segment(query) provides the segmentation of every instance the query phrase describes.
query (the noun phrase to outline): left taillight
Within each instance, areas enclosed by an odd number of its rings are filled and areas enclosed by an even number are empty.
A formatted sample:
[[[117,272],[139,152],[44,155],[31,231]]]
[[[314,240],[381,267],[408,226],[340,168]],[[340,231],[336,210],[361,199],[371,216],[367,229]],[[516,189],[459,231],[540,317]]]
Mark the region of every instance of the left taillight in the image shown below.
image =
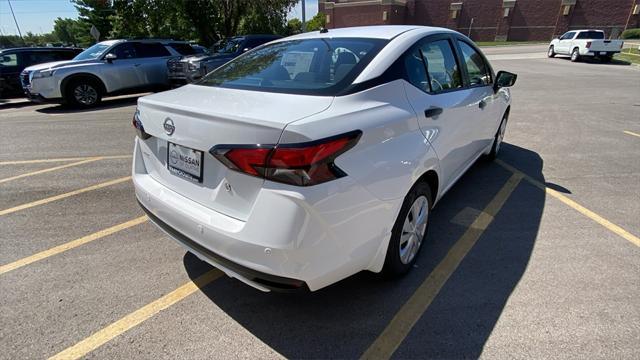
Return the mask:
[[[587,42],[586,43],[586,48],[590,48],[592,44],[592,43],[593,42],[589,41]]]
[[[132,125],[136,130],[137,135],[140,139],[145,140],[151,137],[151,135],[147,134],[144,129],[143,125],[140,119],[140,114],[139,110],[136,109],[135,113],[134,113],[132,121]]]
[[[229,168],[253,176],[262,177],[268,180],[299,186],[311,186],[343,177],[348,175],[333,162],[336,158],[356,145],[363,132],[357,130],[351,132],[315,141],[295,144],[261,145],[218,145],[211,149],[210,153]]]

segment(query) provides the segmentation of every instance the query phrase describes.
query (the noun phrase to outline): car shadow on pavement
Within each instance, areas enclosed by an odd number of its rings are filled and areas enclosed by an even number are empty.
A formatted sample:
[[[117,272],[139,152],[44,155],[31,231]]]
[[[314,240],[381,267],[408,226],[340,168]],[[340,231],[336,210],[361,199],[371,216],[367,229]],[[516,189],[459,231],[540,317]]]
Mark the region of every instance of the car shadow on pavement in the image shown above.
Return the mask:
[[[596,59],[589,57],[582,57],[578,62],[587,64],[608,65],[627,66],[631,65],[631,63],[623,60],[617,59],[613,59],[608,62],[603,62],[598,59]],[[566,60],[567,61],[571,61],[570,57],[564,57],[558,56],[557,58]]]
[[[110,99],[108,98],[103,100],[99,105],[89,108],[75,108],[60,104],[54,105],[36,110],[38,112],[46,114],[54,114],[77,113],[91,112],[103,110],[108,109],[113,109],[123,107],[131,106],[136,104],[139,97],[139,94],[134,96],[121,97]]]
[[[362,272],[314,293],[262,293],[234,279],[224,277],[201,289],[212,302],[234,320],[271,348],[288,358],[359,358],[382,332],[405,302],[409,299],[465,232],[479,211],[485,208],[513,174],[498,164],[478,161],[433,209],[428,236],[413,270],[404,277],[388,281],[377,274]],[[442,288],[433,301],[395,352],[394,358],[479,358],[507,302],[525,271],[536,239],[545,202],[545,192],[522,180],[497,215]],[[543,162],[537,153],[505,143],[499,158],[544,184],[542,169]],[[183,260],[190,278],[194,279],[212,267],[188,252]]]

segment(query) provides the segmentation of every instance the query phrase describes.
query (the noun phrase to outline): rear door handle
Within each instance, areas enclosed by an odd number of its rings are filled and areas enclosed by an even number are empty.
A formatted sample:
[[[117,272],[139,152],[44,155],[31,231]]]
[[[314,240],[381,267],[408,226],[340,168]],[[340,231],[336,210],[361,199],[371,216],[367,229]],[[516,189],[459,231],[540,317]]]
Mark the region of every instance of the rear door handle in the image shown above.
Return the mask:
[[[443,112],[443,109],[439,107],[432,107],[430,108],[425,110],[424,113],[426,118],[430,118],[435,117],[439,115]]]
[[[479,103],[479,107],[480,109],[484,109],[486,106],[486,102],[483,100],[482,99]]]

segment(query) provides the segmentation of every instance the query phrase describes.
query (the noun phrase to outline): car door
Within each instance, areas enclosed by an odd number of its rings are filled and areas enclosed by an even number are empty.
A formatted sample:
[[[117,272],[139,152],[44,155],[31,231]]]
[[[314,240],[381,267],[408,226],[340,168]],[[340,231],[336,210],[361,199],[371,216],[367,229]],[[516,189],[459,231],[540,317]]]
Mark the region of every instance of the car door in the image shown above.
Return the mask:
[[[474,132],[471,145],[475,151],[474,156],[485,150],[492,142],[502,116],[501,111],[501,107],[498,94],[493,90],[493,71],[483,55],[475,46],[465,40],[457,39],[459,54],[463,68],[463,82],[469,89],[469,97],[472,102],[472,116],[469,121],[474,123],[468,125]]]
[[[119,91],[121,90],[139,87],[141,82],[138,69],[141,64],[140,60],[137,56],[135,45],[131,42],[127,42],[116,45],[113,49],[107,52],[116,55],[116,59],[110,62],[105,62],[101,75],[106,79],[105,84],[109,92]]]
[[[575,36],[576,32],[572,31],[573,32],[568,32],[564,34],[561,36],[555,49],[555,52],[561,54],[569,54],[572,42],[573,37]]]
[[[478,104],[473,89],[465,88],[462,79],[462,70],[454,49],[453,39],[448,35],[438,35],[425,38],[408,51],[404,57],[404,64],[407,80],[411,85],[406,84],[406,92],[409,101],[416,113],[419,125],[423,133],[439,157],[443,183],[447,186],[458,177],[468,165],[475,151],[473,142],[475,138],[478,124],[473,120]]]
[[[136,48],[136,51],[140,64],[137,69],[140,80],[140,86],[144,87],[149,86],[165,85],[168,84],[168,76],[167,61],[171,58],[171,54],[160,42],[141,42],[135,44]]]

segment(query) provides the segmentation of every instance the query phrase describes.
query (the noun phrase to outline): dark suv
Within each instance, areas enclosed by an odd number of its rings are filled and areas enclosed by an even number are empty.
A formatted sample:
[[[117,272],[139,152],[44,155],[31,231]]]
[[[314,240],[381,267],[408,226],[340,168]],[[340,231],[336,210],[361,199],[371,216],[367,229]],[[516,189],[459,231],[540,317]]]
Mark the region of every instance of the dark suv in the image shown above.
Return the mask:
[[[177,86],[196,81],[209,72],[249,50],[274,40],[281,38],[281,36],[275,35],[245,35],[224,39],[213,47],[210,54],[198,54],[190,56],[186,56],[179,59],[171,59],[167,62],[169,78],[173,86]]]
[[[0,50],[0,97],[16,95],[22,95],[23,91],[20,81],[20,74],[26,67],[38,64],[72,59],[83,50],[79,48],[32,47],[34,48],[13,48]]]

